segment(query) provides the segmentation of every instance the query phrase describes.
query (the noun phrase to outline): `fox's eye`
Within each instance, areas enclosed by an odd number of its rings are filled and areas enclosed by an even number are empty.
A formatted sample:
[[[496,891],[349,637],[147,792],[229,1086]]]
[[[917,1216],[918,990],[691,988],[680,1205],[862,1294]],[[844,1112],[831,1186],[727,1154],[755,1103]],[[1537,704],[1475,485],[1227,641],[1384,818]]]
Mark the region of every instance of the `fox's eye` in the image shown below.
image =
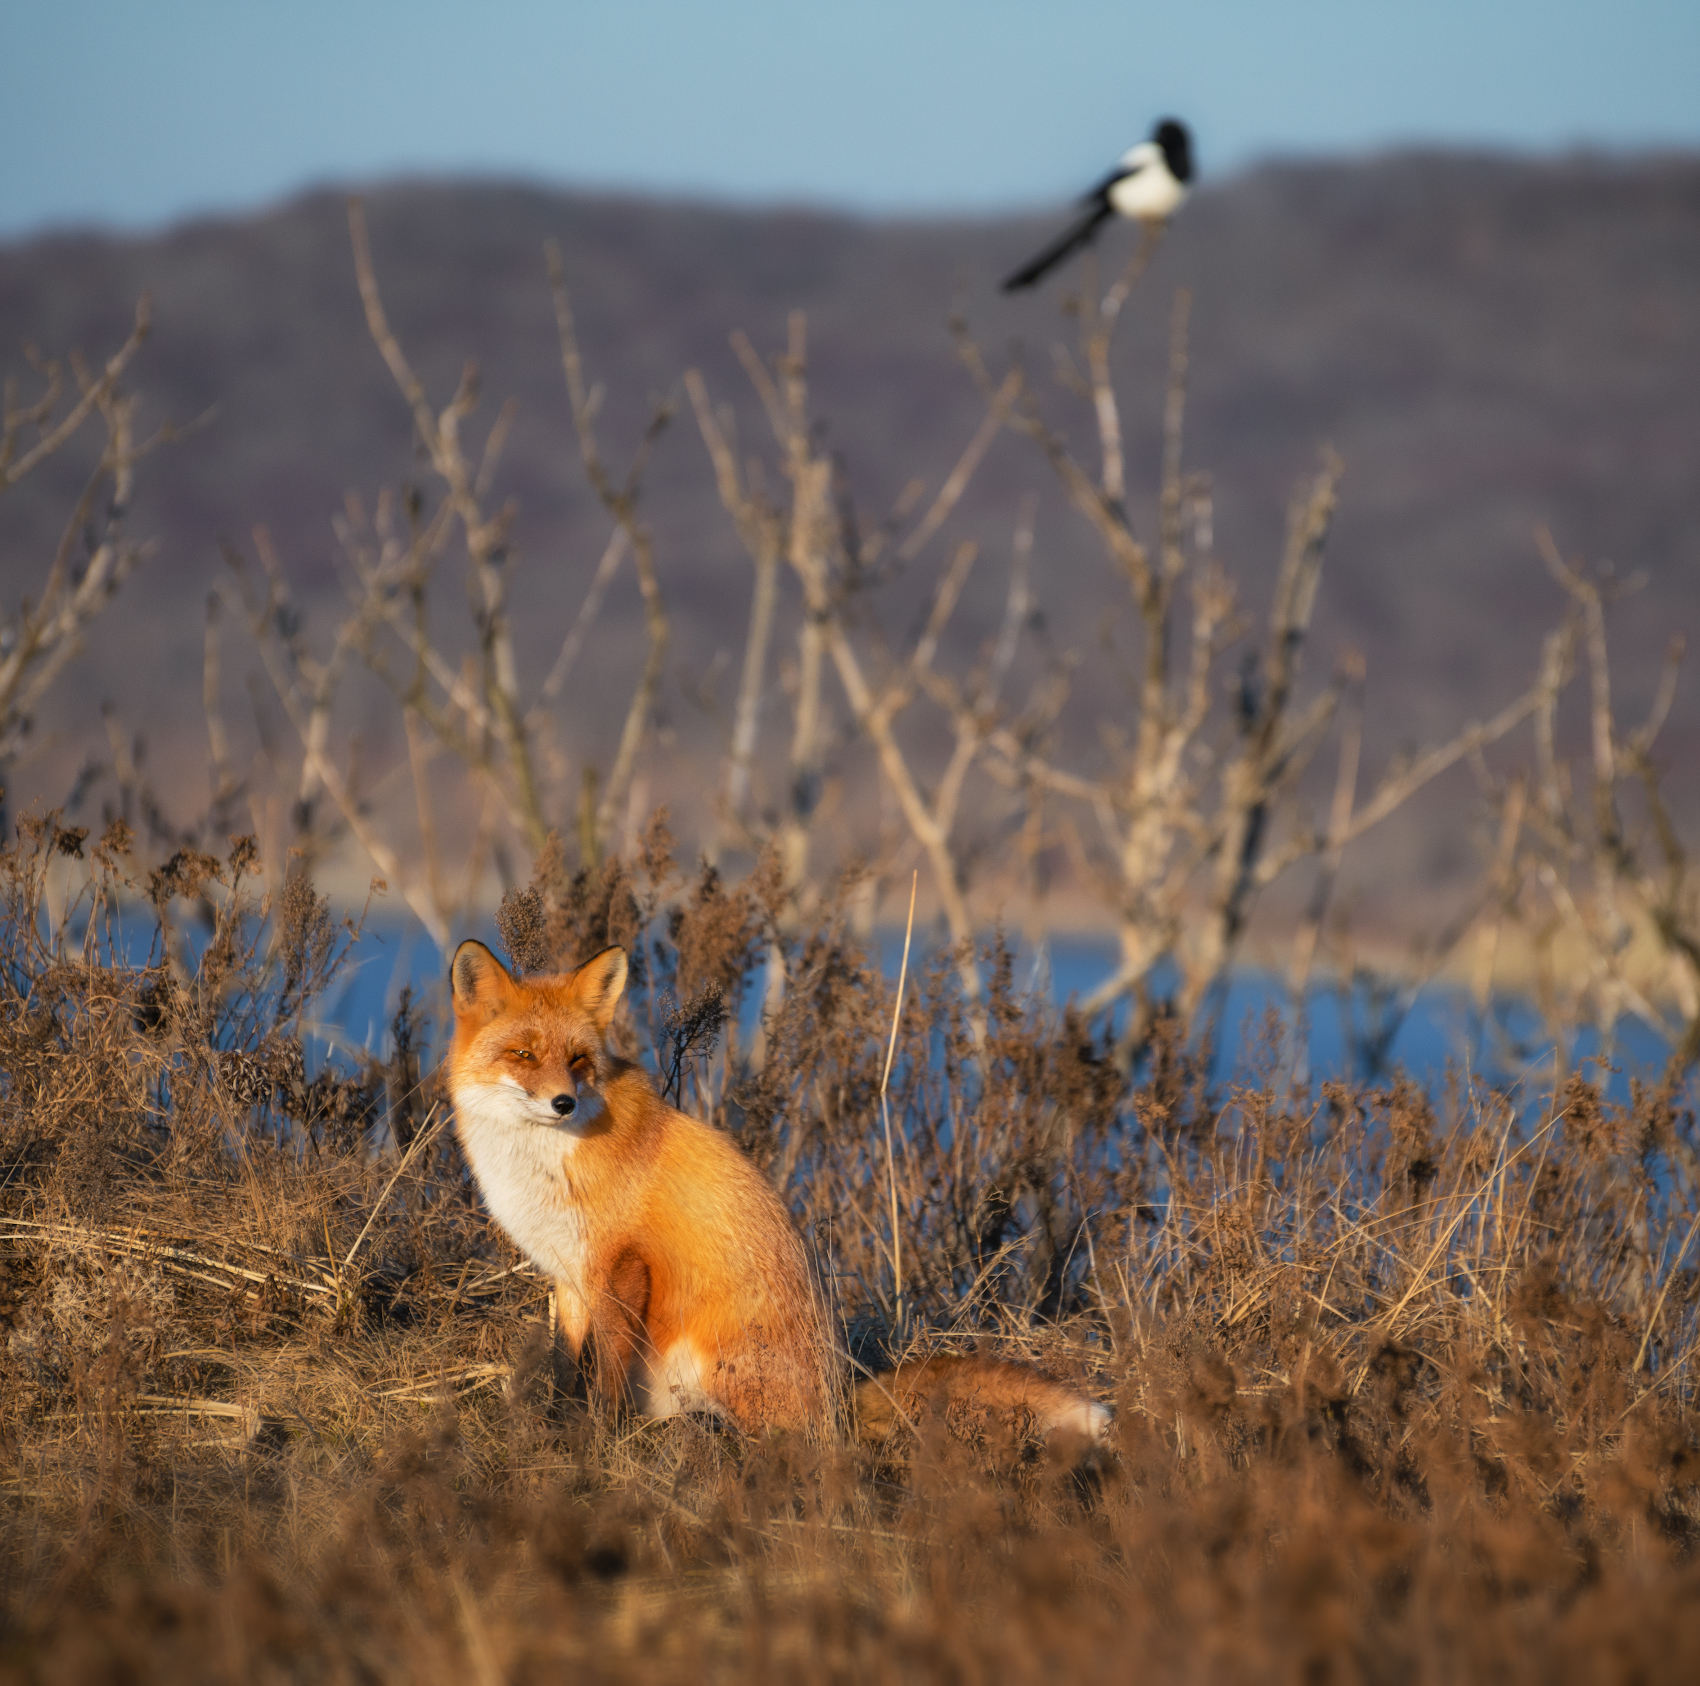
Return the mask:
[[[523,1048],[516,1048],[509,1050],[510,1057],[529,1063],[535,1063],[535,1056],[531,1050]]]
[[[576,1081],[587,1081],[594,1073],[594,1063],[589,1057],[581,1055],[571,1061],[569,1069]]]

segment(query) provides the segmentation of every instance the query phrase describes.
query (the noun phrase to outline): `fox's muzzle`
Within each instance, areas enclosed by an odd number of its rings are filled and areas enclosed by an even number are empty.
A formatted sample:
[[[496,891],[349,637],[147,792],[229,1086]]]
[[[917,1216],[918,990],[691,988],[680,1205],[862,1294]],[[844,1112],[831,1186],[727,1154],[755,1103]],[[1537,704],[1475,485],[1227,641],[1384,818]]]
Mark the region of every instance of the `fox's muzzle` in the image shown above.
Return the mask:
[[[555,1095],[550,1103],[555,1113],[562,1118],[572,1117],[577,1108],[577,1102],[575,1096],[569,1093],[562,1092]]]

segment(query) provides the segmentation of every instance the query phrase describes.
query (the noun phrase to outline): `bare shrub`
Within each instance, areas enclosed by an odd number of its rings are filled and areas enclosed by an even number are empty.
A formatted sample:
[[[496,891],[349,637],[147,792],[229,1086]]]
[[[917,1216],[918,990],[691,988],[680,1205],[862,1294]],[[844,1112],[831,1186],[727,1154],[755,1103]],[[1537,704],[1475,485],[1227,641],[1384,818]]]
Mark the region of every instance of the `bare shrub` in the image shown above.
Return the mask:
[[[0,605],[0,801],[12,766],[29,739],[34,711],[76,651],[83,630],[104,609],[148,548],[129,539],[125,527],[137,462],[170,434],[168,430],[147,440],[136,437],[136,401],[120,384],[149,332],[150,312],[146,298],[138,305],[131,335],[97,372],[77,352],[68,360],[77,395],[61,414],[66,395],[65,366],[28,350],[39,388],[33,400],[23,400],[15,377],[6,379],[0,423],[0,495],[6,492],[64,449],[96,418],[106,433],[96,463],[64,525],[58,545],[35,590],[16,605]]]

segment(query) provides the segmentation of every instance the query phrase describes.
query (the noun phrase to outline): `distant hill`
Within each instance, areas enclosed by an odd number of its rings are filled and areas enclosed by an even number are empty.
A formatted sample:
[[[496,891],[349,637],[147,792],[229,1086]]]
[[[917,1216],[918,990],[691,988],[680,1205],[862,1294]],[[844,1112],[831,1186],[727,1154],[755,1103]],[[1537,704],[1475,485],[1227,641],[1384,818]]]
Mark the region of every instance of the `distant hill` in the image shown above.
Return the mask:
[[[1544,519],[1567,547],[1649,576],[1616,616],[1615,679],[1636,716],[1672,629],[1700,633],[1700,158],[1523,162],[1489,156],[1407,155],[1354,163],[1273,165],[1203,189],[1178,221],[1135,301],[1122,350],[1132,473],[1147,511],[1158,459],[1163,347],[1174,288],[1195,291],[1187,458],[1215,478],[1219,549],[1255,603],[1270,580],[1291,485],[1330,443],[1348,464],[1312,661],[1319,671],[1348,643],[1370,660],[1370,769],[1403,744],[1442,735],[1517,689],[1561,608],[1528,535]],[[717,397],[737,402],[747,447],[764,440],[759,415],[727,342],[734,328],[777,350],[790,309],[808,311],[817,404],[866,511],[882,511],[912,474],[936,484],[980,420],[980,401],[954,359],[943,323],[958,294],[995,355],[1019,339],[1040,376],[1070,325],[1055,310],[1072,278],[1010,301],[994,285],[1064,214],[998,220],[870,221],[803,210],[746,211],[484,183],[411,181],[366,194],[378,272],[394,325],[439,404],[469,356],[481,365],[486,419],[511,395],[522,409],[499,484],[519,501],[518,564],[552,620],[575,602],[605,531],[577,465],[540,251],[551,237],[564,247],[588,364],[608,389],[604,435],[622,462],[652,402],[700,365]],[[144,239],[69,232],[0,248],[0,369],[20,369],[22,342],[101,353],[120,339],[137,294],[152,292],[157,328],[134,376],[151,416],[185,420],[216,404],[214,424],[145,465],[133,527],[160,542],[41,723],[52,749],[25,769],[23,795],[62,796],[109,697],[149,730],[156,777],[185,808],[204,800],[199,685],[203,601],[222,568],[219,545],[265,523],[316,610],[335,603],[333,518],[350,488],[367,496],[416,472],[409,418],[367,336],[356,293],[342,195],[319,191],[254,217],[196,222]],[[713,727],[686,695],[719,651],[741,647],[748,575],[687,409],[658,448],[647,486],[676,640],[667,705],[678,755],[713,745]],[[1012,513],[1029,488],[1042,493],[1036,582],[1055,637],[1089,652],[1079,718],[1125,708],[1096,649],[1100,622],[1124,597],[1029,443],[1006,435],[995,447],[957,525],[987,542],[960,633],[976,640],[996,616]],[[1379,841],[1368,882],[1420,891],[1472,869],[1462,775]],[[0,573],[9,600],[31,588],[76,478],[71,463],[0,501]],[[632,661],[641,618],[629,580],[611,603],[581,695],[599,695]],[[1679,785],[1700,759],[1700,687],[1686,681],[1662,746]],[[591,708],[573,722],[583,742],[608,742],[617,724]],[[1087,416],[1058,389],[1049,405],[1085,446]],[[534,668],[547,660],[545,627],[521,651]],[[237,699],[248,655],[233,646],[229,687]]]

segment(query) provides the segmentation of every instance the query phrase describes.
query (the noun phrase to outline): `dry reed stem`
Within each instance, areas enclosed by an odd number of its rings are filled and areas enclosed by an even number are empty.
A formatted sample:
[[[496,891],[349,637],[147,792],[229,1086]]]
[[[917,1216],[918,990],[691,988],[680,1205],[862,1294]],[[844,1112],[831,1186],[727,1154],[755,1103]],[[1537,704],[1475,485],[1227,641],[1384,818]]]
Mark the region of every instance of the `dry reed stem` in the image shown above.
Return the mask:
[[[905,1325],[900,1233],[895,1161],[893,1153],[888,1100],[888,1087],[904,999],[918,885],[918,869],[913,875],[899,978],[894,1002],[891,1032],[880,1082],[880,1102],[884,1132],[891,1211],[891,1225],[896,1323],[900,1338]]]

